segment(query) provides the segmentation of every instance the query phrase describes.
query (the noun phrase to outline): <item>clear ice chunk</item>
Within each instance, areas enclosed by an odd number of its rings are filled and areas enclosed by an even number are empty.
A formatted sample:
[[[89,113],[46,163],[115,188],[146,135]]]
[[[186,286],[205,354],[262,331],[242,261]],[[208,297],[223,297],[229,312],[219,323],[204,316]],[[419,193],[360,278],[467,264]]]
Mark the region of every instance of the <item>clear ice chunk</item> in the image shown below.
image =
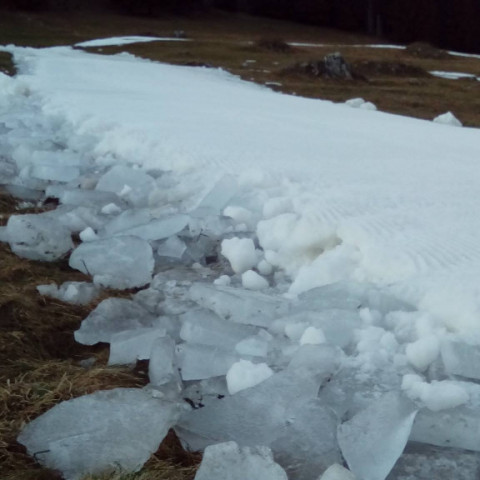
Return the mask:
[[[480,385],[466,382],[457,382],[469,395],[469,403],[448,409],[439,411],[432,411],[426,408],[421,409],[418,413],[411,433],[410,440],[423,443],[439,446],[459,448],[480,452]]]
[[[267,327],[272,323],[274,319],[287,314],[289,310],[289,303],[284,299],[277,296],[269,296],[263,293],[225,286],[219,286],[203,283],[196,283],[191,288],[189,292],[190,298],[202,307],[212,310],[220,317],[238,323]]]
[[[195,476],[195,480],[243,480],[247,479],[276,480],[288,480],[285,471],[273,459],[272,451],[267,447],[262,446],[250,447],[241,447],[234,442],[226,442],[207,447],[204,453],[200,467]]]
[[[218,214],[222,211],[236,193],[238,186],[235,178],[231,175],[224,175],[214,186],[204,198],[200,202],[197,206],[196,211],[209,210],[213,210]]]
[[[159,245],[156,252],[159,257],[165,257],[172,260],[181,260],[185,253],[187,249],[185,242],[175,235],[173,235]]]
[[[480,345],[472,345],[458,339],[448,338],[450,339],[445,338],[442,342],[441,347],[441,355],[445,368],[446,373],[454,375],[458,375],[469,378],[480,380]]]
[[[180,336],[185,342],[219,347],[223,349],[233,349],[238,342],[257,333],[257,329],[246,325],[236,324],[223,319],[219,317],[210,310],[202,309],[194,309],[182,314],[180,318],[182,325],[180,332]]]
[[[175,343],[172,338],[168,336],[164,336],[155,339],[152,346],[149,365],[149,375],[150,383],[155,386],[163,385],[172,381],[178,381],[179,379],[178,369],[175,360]]]
[[[133,330],[139,328],[147,328],[159,326],[159,320],[138,304],[128,299],[114,298],[108,298],[100,303],[82,322],[81,326],[75,333],[75,340],[80,343],[86,345],[93,345],[99,342],[105,342],[109,343],[114,335],[121,332]]]
[[[25,215],[13,215],[9,218],[6,230],[7,237],[12,251],[19,256],[33,260],[52,261],[60,259],[74,247],[71,237],[70,230],[54,219],[44,214],[27,214]]]
[[[326,470],[318,480],[356,480],[352,472],[341,465],[337,463],[334,463]]]
[[[417,411],[417,407],[409,400],[394,391],[386,394],[367,408],[339,426],[337,437],[343,456],[351,470],[359,480],[384,480],[391,470],[402,453],[408,440]]]
[[[170,237],[182,231],[187,226],[189,219],[188,215],[179,214],[175,215],[172,215],[161,218],[153,219],[147,223],[123,230],[116,235],[132,235],[149,241],[160,240]]]
[[[65,189],[60,193],[58,194],[58,198],[61,204],[67,205],[78,206],[100,207],[112,203],[120,206],[124,206],[124,201],[119,197],[115,193],[95,190],[75,189]]]
[[[138,360],[148,360],[151,354],[153,345],[157,338],[166,336],[166,330],[160,326],[156,328],[146,328],[127,330],[113,334],[110,340],[110,353],[108,363],[110,365],[133,364]]]
[[[100,178],[96,186],[96,190],[111,192],[115,193],[119,195],[132,205],[136,207],[144,206],[148,205],[148,200],[150,195],[156,188],[156,182],[151,176],[138,169],[133,169],[125,166],[117,165],[112,168]]]
[[[232,440],[244,446],[252,446],[260,444],[269,446],[277,439],[283,436],[288,422],[294,420],[293,415],[288,416],[286,412],[293,412],[296,406],[303,405],[306,400],[316,398],[320,382],[313,375],[304,376],[301,371],[285,370],[274,375],[254,387],[241,391],[232,396],[213,400],[202,408],[185,413],[176,428],[177,433],[182,441],[186,443],[191,450],[202,450],[208,445],[224,441]]]
[[[50,468],[61,471],[66,480],[77,480],[88,474],[98,474],[115,471],[130,472],[138,471],[160,444],[170,428],[176,421],[178,414],[178,406],[173,403],[166,403],[154,398],[147,389],[118,388],[107,391],[101,391],[60,403],[28,424],[19,435],[18,440],[41,463]]]
[[[129,236],[119,236],[119,237],[104,239],[81,244],[72,254],[69,261],[69,266],[86,274],[93,275],[95,283],[102,286],[123,289],[143,286],[151,281],[154,265],[153,253],[150,244],[146,241],[137,237]]]
[[[183,381],[192,380],[205,379],[226,374],[232,365],[239,360],[239,356],[231,353],[219,347],[183,343],[176,346],[176,361],[178,364]]]

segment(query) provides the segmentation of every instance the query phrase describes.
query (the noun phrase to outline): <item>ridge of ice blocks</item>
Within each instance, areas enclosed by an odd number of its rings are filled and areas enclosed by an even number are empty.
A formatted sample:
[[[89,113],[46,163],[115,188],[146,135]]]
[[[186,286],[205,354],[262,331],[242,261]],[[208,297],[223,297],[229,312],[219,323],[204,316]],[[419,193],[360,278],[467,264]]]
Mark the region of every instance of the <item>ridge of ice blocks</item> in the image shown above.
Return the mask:
[[[62,402],[28,424],[19,435],[18,441],[26,447],[28,452],[45,466],[61,472],[66,480],[76,480],[88,474],[98,474],[115,471],[130,472],[138,471],[158,447],[170,428],[176,421],[179,409],[176,404],[163,402],[153,397],[147,389],[119,388],[99,392]]]
[[[359,480],[384,480],[402,453],[408,440],[417,411],[417,407],[411,401],[393,392],[385,395],[365,409],[338,427],[337,438],[344,458],[352,471]]]
[[[108,298],[100,303],[82,322],[81,326],[75,333],[75,340],[80,343],[86,345],[93,345],[99,342],[111,342],[113,335],[127,331],[132,331],[136,329],[150,328],[158,325],[158,320],[139,304],[128,299],[114,298]]]
[[[290,306],[288,301],[277,296],[269,296],[259,292],[245,290],[227,286],[212,285],[204,283],[196,283],[190,288],[189,295],[191,299],[199,305],[212,311],[222,318],[233,322],[266,327],[270,326],[274,319],[288,313]]]
[[[140,238],[132,236],[121,236],[84,243],[76,248],[70,257],[69,266],[93,277],[94,283],[106,287],[123,289],[143,286],[151,281],[154,265],[152,248],[148,242]]]
[[[262,446],[248,447],[249,446],[241,447],[235,442],[226,442],[209,446],[205,449],[200,467],[195,476],[195,480],[279,480],[288,480],[285,471],[274,460],[271,450],[267,447]]]
[[[70,230],[56,220],[45,215],[24,214],[26,215],[13,215],[9,218],[6,229],[6,235],[12,251],[19,256],[33,260],[54,261],[59,259],[65,255],[74,248]]]
[[[458,339],[452,338],[446,338],[442,340],[441,351],[441,356],[445,367],[446,373],[453,375],[457,375],[478,380],[480,380],[480,345],[472,345]]]
[[[42,295],[53,297],[64,302],[80,305],[85,305],[91,302],[95,298],[97,297],[100,292],[100,288],[96,285],[86,282],[76,282],[72,281],[70,282],[64,282],[62,285],[58,286],[56,284],[42,285],[37,286],[37,291]]]

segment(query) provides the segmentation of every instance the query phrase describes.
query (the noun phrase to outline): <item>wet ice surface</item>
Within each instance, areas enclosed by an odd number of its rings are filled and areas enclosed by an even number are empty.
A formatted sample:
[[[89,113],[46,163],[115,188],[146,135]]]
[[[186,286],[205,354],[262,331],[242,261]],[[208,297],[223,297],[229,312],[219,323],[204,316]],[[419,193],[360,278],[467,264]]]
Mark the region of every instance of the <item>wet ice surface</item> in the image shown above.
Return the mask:
[[[39,286],[39,292],[65,301],[86,302],[103,287],[134,290],[130,297],[104,299],[83,321],[74,338],[85,345],[110,343],[110,366],[148,360],[150,389],[103,392],[62,403],[28,425],[19,438],[42,463],[60,469],[67,478],[118,467],[138,470],[172,426],[187,449],[208,449],[198,479],[251,468],[266,470],[262,477],[296,480],[351,480],[426,480],[456,477],[465,480],[478,477],[480,419],[478,309],[478,224],[476,206],[479,149],[476,131],[385,115],[378,112],[275,95],[222,73],[167,67],[127,56],[99,57],[65,48],[45,51],[15,50],[22,76],[13,80],[0,75],[0,181],[9,192],[29,201],[58,200],[59,208],[40,215],[13,215],[0,235],[18,255],[37,260],[53,261],[68,258],[71,266],[92,277],[92,283]],[[143,76],[117,90],[108,80],[114,71],[121,80],[134,62]],[[250,118],[241,128],[232,110]],[[455,122],[449,114],[440,120],[452,126]],[[366,103],[357,98],[350,105],[360,107]],[[340,141],[349,127],[349,142]]]

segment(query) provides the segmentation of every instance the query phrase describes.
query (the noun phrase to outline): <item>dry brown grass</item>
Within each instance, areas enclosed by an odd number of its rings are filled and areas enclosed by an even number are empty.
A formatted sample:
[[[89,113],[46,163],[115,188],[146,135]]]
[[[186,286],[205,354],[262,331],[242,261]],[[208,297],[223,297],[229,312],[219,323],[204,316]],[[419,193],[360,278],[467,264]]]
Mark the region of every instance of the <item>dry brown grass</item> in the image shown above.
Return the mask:
[[[107,367],[108,345],[89,347],[74,342],[73,333],[88,314],[102,299],[113,294],[125,295],[129,292],[105,292],[103,296],[88,306],[74,306],[39,295],[36,290],[36,285],[54,282],[58,284],[68,280],[88,280],[86,276],[70,269],[65,261],[49,263],[36,262],[16,257],[5,243],[0,246],[0,479],[5,480],[55,480],[60,478],[56,472],[40,467],[15,440],[23,425],[62,401],[101,390],[123,387],[141,387],[147,383],[145,364],[140,364],[135,368]],[[198,456],[184,452],[175,436],[170,434],[156,454],[137,476],[106,476],[102,479],[122,478],[187,480],[193,478],[195,469],[199,461]],[[7,195],[0,193],[0,225],[5,224],[10,214],[16,213],[16,201]],[[95,358],[93,366],[89,368],[82,367],[81,360]],[[35,208],[28,211],[39,211]]]
[[[0,73],[3,73],[9,75],[13,75],[16,73],[16,69],[12,60],[12,56],[10,53],[4,52],[0,52]]]

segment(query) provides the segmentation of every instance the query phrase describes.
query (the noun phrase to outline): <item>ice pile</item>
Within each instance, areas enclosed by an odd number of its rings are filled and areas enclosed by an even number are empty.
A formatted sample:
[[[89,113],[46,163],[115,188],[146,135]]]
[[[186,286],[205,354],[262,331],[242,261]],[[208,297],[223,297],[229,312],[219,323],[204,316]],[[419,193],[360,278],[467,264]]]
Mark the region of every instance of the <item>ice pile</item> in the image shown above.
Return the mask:
[[[58,208],[36,215],[12,215],[0,235],[17,254],[36,260],[54,261],[69,257],[69,265],[92,277],[92,285],[40,286],[40,293],[80,302],[102,287],[134,289],[130,298],[108,298],[97,305],[74,334],[77,341],[90,346],[100,342],[110,344],[110,366],[148,360],[150,384],[146,389],[101,392],[62,403],[28,425],[18,438],[36,458],[73,479],[84,473],[113,469],[138,470],[172,426],[186,448],[207,452],[198,478],[256,470],[265,478],[351,480],[410,480],[411,466],[422,464],[423,477],[442,479],[442,458],[458,458],[457,477],[476,478],[480,452],[479,338],[474,335],[478,319],[478,223],[474,214],[478,137],[468,129],[446,129],[434,124],[368,112],[374,106],[358,99],[349,102],[357,111],[328,103],[312,102],[245,86],[222,72],[196,72],[139,61],[129,56],[99,57],[65,48],[45,51],[17,51],[27,73],[17,79],[0,78],[0,180],[5,189],[23,199],[58,203]],[[230,106],[238,91],[242,100],[253,130],[241,128]],[[126,72],[142,72],[136,83],[112,85],[111,78],[123,79]],[[88,85],[68,75],[79,66],[87,73]],[[61,86],[41,76],[60,71]],[[181,89],[182,96],[169,95],[170,89]],[[453,285],[461,293],[451,296],[448,287]],[[69,62],[69,68],[55,68],[59,62]],[[349,142],[339,141],[349,129]],[[207,97],[212,104],[198,106]]]

